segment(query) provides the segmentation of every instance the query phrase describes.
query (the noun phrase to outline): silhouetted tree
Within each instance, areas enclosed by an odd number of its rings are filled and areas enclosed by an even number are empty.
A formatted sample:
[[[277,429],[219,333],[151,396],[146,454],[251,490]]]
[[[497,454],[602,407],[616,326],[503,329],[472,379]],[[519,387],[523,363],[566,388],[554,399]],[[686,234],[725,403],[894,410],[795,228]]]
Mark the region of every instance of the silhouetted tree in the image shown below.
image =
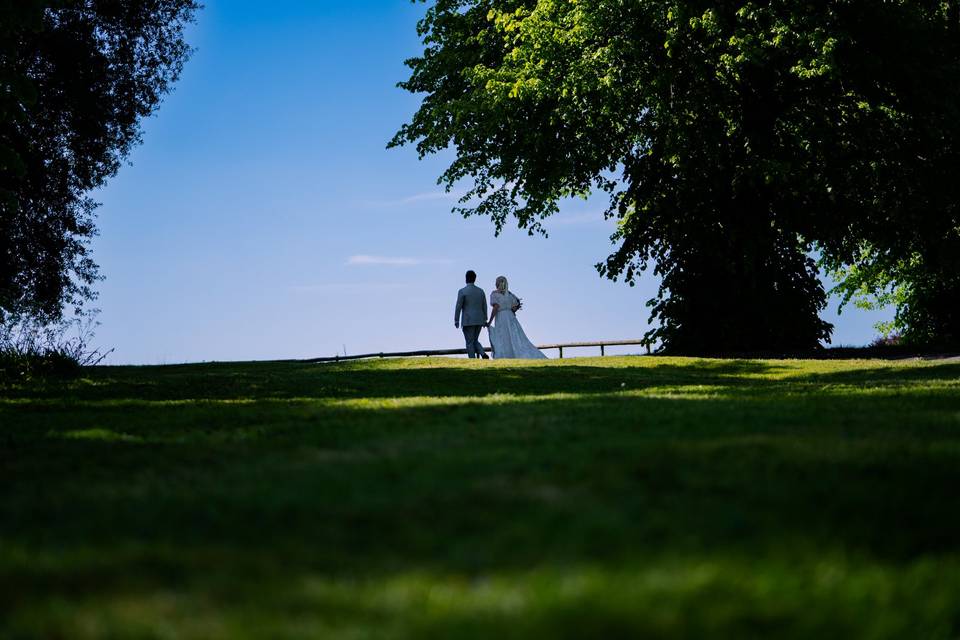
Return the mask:
[[[887,326],[909,345],[960,346],[960,181],[956,180],[960,172],[960,1],[913,3],[895,20],[888,20],[870,42],[873,51],[891,51],[882,58],[862,56],[855,64],[882,79],[887,96],[885,108],[895,124],[877,137],[882,149],[871,165],[858,170],[873,188],[860,190],[871,211],[848,222],[846,243],[834,241],[827,246],[825,262],[841,279],[840,290],[845,296],[895,304],[897,311],[894,321]]]
[[[97,267],[89,255],[88,242],[95,233],[93,201],[86,195],[116,173],[123,159],[140,139],[139,122],[154,111],[179,74],[190,49],[183,40],[183,26],[191,20],[199,5],[193,0],[20,0],[0,3],[0,323],[26,316],[44,321],[60,319],[64,306],[80,303],[92,295],[91,286],[98,278]]]
[[[508,219],[535,233],[563,198],[602,189],[611,195],[610,216],[618,219],[615,253],[597,267],[603,275],[631,281],[652,262],[664,285],[650,305],[658,326],[647,335],[671,351],[806,349],[828,338],[832,327],[818,317],[827,302],[811,252],[817,247],[831,265],[849,264],[867,244],[901,257],[957,227],[955,180],[946,179],[955,169],[959,75],[955,45],[955,1],[771,0],[757,2],[556,0],[435,0],[418,27],[426,50],[408,63],[413,74],[399,86],[424,96],[419,110],[390,144],[415,143],[421,156],[453,146],[457,156],[440,181],[449,186],[464,178],[474,183],[457,210],[464,215],[489,215],[499,232]]]

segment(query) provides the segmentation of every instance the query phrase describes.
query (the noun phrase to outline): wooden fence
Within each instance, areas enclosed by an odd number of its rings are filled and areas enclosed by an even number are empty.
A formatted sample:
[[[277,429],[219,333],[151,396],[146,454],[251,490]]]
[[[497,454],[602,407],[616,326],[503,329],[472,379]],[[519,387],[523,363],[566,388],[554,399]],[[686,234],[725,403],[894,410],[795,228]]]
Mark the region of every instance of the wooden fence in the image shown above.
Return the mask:
[[[466,355],[466,348],[458,349],[427,350],[400,352],[384,352],[353,355],[338,355],[330,357],[321,357],[304,360],[302,362],[316,363],[331,362],[336,362],[361,359],[430,356]],[[563,358],[563,349],[599,347],[601,356],[605,356],[605,348],[611,346],[623,346],[636,345],[645,346],[648,354],[650,351],[648,343],[642,340],[620,340],[616,341],[576,342],[539,345],[537,349],[544,350],[558,349],[559,357]],[[490,352],[491,348],[486,346],[485,351]]]

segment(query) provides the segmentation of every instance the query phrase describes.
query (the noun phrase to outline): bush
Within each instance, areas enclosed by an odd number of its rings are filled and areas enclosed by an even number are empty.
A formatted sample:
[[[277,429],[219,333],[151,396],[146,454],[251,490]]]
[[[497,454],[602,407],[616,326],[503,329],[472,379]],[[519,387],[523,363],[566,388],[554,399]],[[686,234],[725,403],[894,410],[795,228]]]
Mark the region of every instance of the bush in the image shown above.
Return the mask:
[[[0,382],[13,382],[48,377],[68,377],[78,375],[83,367],[100,364],[113,349],[105,352],[91,347],[90,343],[94,336],[94,330],[99,324],[95,319],[96,311],[81,314],[70,320],[49,324],[30,319],[21,319],[0,326]]]
[[[896,347],[904,346],[904,340],[902,334],[892,330],[890,333],[875,337],[874,340],[869,343],[868,347],[880,349],[881,348]]]

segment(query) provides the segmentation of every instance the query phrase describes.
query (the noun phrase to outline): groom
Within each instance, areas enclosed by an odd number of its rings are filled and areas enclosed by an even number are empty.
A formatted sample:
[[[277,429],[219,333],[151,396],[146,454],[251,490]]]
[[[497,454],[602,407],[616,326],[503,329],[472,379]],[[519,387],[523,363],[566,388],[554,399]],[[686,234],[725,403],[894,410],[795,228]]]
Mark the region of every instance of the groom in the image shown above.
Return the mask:
[[[474,271],[470,270],[466,272],[466,286],[459,290],[455,310],[455,327],[460,327],[461,313],[463,322],[463,332],[466,343],[466,351],[469,358],[478,358],[489,359],[478,339],[482,328],[486,323],[487,308],[485,292],[475,285],[476,275]]]

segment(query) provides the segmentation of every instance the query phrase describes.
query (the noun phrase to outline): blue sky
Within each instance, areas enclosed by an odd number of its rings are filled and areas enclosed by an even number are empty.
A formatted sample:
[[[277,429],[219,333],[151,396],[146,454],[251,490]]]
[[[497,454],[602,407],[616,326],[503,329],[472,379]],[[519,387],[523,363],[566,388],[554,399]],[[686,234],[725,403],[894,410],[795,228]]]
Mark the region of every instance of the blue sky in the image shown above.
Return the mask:
[[[490,222],[479,219],[464,220],[449,211],[454,199],[435,184],[449,157],[418,161],[414,149],[385,150],[386,142],[417,107],[417,99],[394,86],[407,75],[402,61],[420,51],[414,26],[424,7],[401,0],[256,2],[248,0],[208,0],[188,38],[197,49],[170,97],[144,127],[144,141],[117,177],[98,193],[100,234],[92,247],[106,279],[100,284],[98,346],[114,349],[110,363],[170,363],[190,361],[266,359],[461,346],[462,338],[451,322],[455,297],[467,267],[479,272],[479,284],[489,291],[496,276],[504,273],[526,304],[520,318],[535,343],[639,338],[647,328],[645,302],[657,289],[649,276],[633,288],[601,279],[592,266],[609,254],[611,225],[601,218],[601,201],[572,201],[548,224],[549,238],[531,237],[512,228],[496,239]],[[826,317],[837,325],[834,343],[863,344],[874,336],[872,324],[890,313],[869,314],[849,308],[838,319],[834,303]]]

